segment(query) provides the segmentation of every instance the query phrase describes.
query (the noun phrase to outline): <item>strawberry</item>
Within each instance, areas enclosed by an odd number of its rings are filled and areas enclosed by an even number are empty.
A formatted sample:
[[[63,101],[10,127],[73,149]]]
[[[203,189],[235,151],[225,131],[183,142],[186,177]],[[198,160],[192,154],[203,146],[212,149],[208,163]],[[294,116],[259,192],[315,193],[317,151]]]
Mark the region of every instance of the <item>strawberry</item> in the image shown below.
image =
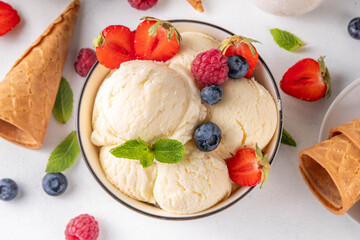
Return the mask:
[[[149,17],[145,17],[140,20],[143,20],[136,29],[134,46],[137,58],[143,60],[166,61],[172,58],[177,52],[179,50],[181,37],[180,34],[174,26],[168,22],[160,20],[155,18]]]
[[[219,48],[223,53],[226,57],[234,55],[239,55],[246,59],[249,65],[249,69],[247,73],[244,77],[248,78],[252,75],[259,57],[256,49],[253,45],[252,42],[260,43],[256,40],[248,38],[239,35],[235,35],[230,37],[229,37],[222,42]]]
[[[120,25],[111,25],[104,29],[98,37],[94,39],[93,43],[96,48],[96,55],[99,62],[107,68],[111,69],[115,69],[119,68],[121,63],[135,59],[134,42],[134,33],[127,27]]]
[[[0,1],[0,36],[2,36],[6,34],[6,33],[10,31],[20,22],[20,18],[16,10],[15,10],[8,4],[4,2]]]
[[[262,187],[263,183],[268,181],[268,173],[270,170],[270,165],[266,155],[264,156],[256,144],[256,149],[244,148],[237,151],[236,155],[227,162],[228,169],[231,180],[237,184],[244,186],[254,186],[261,183],[260,189]]]
[[[326,96],[330,96],[331,92],[331,88],[330,87],[331,83],[329,71],[325,65],[324,58],[326,58],[322,56],[316,61],[310,58],[304,59],[298,62],[286,72],[280,82],[280,86],[283,91],[287,94],[296,98],[307,101],[315,101]]]

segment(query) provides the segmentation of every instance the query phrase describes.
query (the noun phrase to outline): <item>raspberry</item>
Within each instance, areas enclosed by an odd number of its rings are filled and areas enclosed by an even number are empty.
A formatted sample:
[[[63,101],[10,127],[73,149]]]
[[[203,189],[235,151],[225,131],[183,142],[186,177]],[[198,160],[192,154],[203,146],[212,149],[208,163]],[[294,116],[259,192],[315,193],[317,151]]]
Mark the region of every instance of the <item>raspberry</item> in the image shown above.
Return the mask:
[[[95,51],[89,48],[82,48],[79,53],[78,58],[74,65],[75,69],[75,70],[80,76],[85,77],[86,77],[92,67],[96,61],[97,60]]]
[[[98,238],[99,232],[99,228],[98,223],[93,216],[91,216],[87,214],[82,214],[72,219],[69,222],[66,227],[65,234],[66,240],[95,240]]]
[[[132,7],[137,9],[140,10],[146,10],[150,8],[151,8],[157,4],[158,0],[128,0],[128,1]]]
[[[196,80],[203,84],[208,85],[217,84],[219,85],[225,82],[227,78],[229,70],[227,62],[227,59],[222,53],[219,49],[211,49],[211,50],[204,52],[198,54],[195,58],[192,63],[191,71],[194,75]]]

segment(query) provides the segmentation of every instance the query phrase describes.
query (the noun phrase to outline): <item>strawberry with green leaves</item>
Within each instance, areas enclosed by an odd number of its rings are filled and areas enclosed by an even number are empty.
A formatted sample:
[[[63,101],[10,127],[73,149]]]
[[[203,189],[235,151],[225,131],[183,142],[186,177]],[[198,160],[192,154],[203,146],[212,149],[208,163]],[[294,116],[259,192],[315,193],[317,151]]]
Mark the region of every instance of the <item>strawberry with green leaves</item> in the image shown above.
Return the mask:
[[[239,35],[236,35],[229,37],[222,42],[219,49],[223,52],[223,54],[227,57],[234,55],[238,55],[241,56],[247,60],[249,67],[249,69],[245,77],[248,78],[252,75],[259,57],[258,53],[256,49],[253,45],[252,43],[259,43],[258,41],[253,39],[244,37]]]
[[[246,148],[241,149],[237,151],[236,155],[227,162],[227,165],[229,173],[230,179],[237,184],[244,186],[254,186],[260,183],[260,188],[262,187],[263,183],[268,181],[268,173],[270,170],[270,166],[266,154],[264,157],[258,146],[256,144],[256,149]]]
[[[177,29],[169,22],[154,18],[150,17],[145,17],[140,20],[143,20],[136,29],[135,36],[134,46],[137,58],[141,60],[166,61],[173,57],[177,52],[179,50],[181,37]]]

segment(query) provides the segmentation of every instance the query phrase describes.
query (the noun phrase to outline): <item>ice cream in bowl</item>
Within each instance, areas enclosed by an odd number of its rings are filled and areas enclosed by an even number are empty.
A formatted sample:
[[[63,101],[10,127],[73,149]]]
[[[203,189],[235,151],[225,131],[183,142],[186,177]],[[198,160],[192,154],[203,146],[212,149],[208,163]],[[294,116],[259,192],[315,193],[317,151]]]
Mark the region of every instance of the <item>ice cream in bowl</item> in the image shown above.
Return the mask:
[[[267,178],[269,169],[279,147],[282,130],[282,112],[280,96],[275,82],[270,71],[260,56],[256,62],[239,56],[231,57],[225,54],[237,49],[228,46],[234,43],[232,38],[234,34],[220,27],[202,22],[186,20],[174,20],[156,25],[151,19],[140,24],[136,31],[135,39],[126,31],[128,38],[134,41],[136,57],[125,46],[121,53],[127,53],[120,59],[134,58],[123,62],[112,70],[100,63],[115,64],[117,58],[107,55],[105,59],[101,49],[96,48],[99,61],[90,72],[82,91],[78,108],[77,126],[79,142],[83,157],[90,171],[102,188],[117,201],[137,212],[162,219],[177,220],[186,220],[204,217],[217,213],[236,203],[250,192],[253,187]],[[165,40],[150,41],[141,34],[151,35],[155,31],[157,35],[167,34]],[[240,164],[239,159],[251,160],[252,156],[258,168],[250,169]],[[257,56],[250,39],[246,39],[250,55]],[[244,177],[240,171],[243,167],[256,173]],[[105,30],[102,34],[114,38],[111,32],[116,27],[112,27],[109,31]],[[160,25],[170,31],[155,30]],[[212,67],[203,70],[205,63],[209,63]],[[215,71],[216,78],[206,72]],[[241,67],[235,71],[232,65]],[[214,78],[217,84],[209,84]],[[107,45],[101,40],[102,47]]]

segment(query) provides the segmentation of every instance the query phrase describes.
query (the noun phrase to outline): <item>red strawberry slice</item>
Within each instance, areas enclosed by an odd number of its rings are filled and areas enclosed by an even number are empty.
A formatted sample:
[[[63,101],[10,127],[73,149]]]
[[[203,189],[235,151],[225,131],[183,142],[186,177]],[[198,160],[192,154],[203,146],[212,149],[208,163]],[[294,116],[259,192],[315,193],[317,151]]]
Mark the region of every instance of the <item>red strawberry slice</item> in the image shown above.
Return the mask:
[[[143,60],[166,61],[172,58],[177,52],[179,50],[181,37],[180,34],[173,25],[168,22],[160,20],[155,18],[149,17],[145,17],[140,20],[146,19],[142,22],[141,22],[137,28],[135,34],[135,39],[134,46],[137,58]]]
[[[298,62],[285,73],[280,83],[281,89],[287,94],[296,98],[306,101],[315,101],[320,99],[326,96],[330,96],[331,92],[331,88],[330,87],[331,83],[330,76],[329,72],[325,65],[324,58],[326,57],[320,57],[317,62],[313,59],[308,58],[302,60]]]
[[[229,173],[230,179],[237,184],[244,186],[254,186],[261,183],[260,189],[265,181],[266,183],[268,179],[268,174],[270,167],[266,154],[264,157],[260,149],[256,145],[256,150],[248,148],[241,149],[237,151],[236,155],[227,162],[227,165]]]
[[[8,4],[4,2],[0,1],[0,36],[2,36],[6,34],[6,33],[10,31],[20,22],[20,18],[16,10],[15,10]]]
[[[239,55],[245,58],[247,61],[249,65],[249,69],[246,75],[245,76],[246,78],[250,78],[253,73],[254,70],[259,57],[256,49],[253,45],[252,42],[260,43],[256,40],[248,38],[238,35],[234,35],[224,40],[221,44],[220,49],[226,57],[233,55]]]
[[[96,38],[95,38],[93,42],[96,47],[96,53],[98,61],[107,68],[111,69],[115,69],[119,68],[121,63],[135,59],[134,42],[134,33],[127,27],[120,25],[111,25],[104,29],[102,33]]]

